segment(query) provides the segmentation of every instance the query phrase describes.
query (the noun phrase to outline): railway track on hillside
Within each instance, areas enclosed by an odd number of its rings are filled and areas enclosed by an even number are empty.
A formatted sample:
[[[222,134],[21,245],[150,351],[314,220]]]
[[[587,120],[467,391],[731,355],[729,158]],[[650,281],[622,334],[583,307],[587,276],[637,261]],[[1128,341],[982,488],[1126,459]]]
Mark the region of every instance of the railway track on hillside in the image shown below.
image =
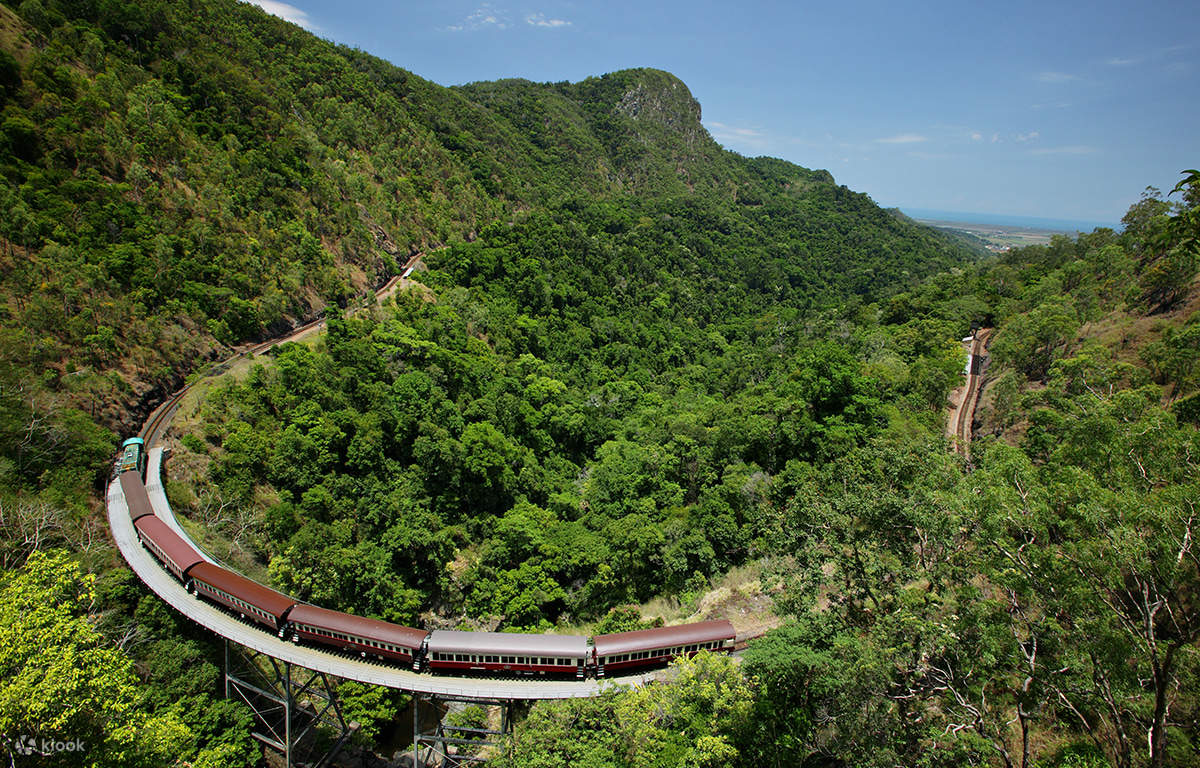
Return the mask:
[[[966,386],[963,396],[952,417],[953,438],[956,452],[969,459],[969,447],[972,436],[974,419],[982,383],[982,374],[987,355],[987,348],[993,329],[979,329],[971,341],[967,366]]]
[[[233,364],[241,359],[265,353],[277,346],[300,338],[323,327],[327,320],[321,317],[294,328],[286,335],[268,340],[239,351],[229,358],[213,364],[202,374],[205,379],[225,372]],[[140,434],[148,449],[158,444],[164,436],[180,404],[194,384],[189,383],[175,392],[152,412]],[[400,283],[406,279],[424,256],[425,252],[418,252],[409,258],[399,274],[393,276],[375,292],[376,302],[392,294]]]

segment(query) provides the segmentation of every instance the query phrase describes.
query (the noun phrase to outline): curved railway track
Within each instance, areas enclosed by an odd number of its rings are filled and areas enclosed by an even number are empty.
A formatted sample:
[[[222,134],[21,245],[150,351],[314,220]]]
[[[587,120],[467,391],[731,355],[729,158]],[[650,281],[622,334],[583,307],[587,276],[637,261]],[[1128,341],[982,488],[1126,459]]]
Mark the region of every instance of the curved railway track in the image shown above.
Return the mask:
[[[424,674],[320,647],[292,644],[239,619],[210,603],[194,598],[139,542],[119,480],[113,480],[107,491],[107,510],[113,538],[126,561],[142,581],[162,599],[195,622],[226,639],[269,656],[316,671],[343,678],[415,692],[454,697],[520,700],[592,697],[614,686],[640,685],[657,677],[654,671],[602,679],[562,680],[461,677]],[[180,526],[171,509],[161,482],[162,440],[192,382],[174,393],[153,411],[140,432],[149,453],[145,484],[155,513],[201,555],[212,561]],[[250,347],[207,369],[205,377],[219,374],[240,358],[264,352],[277,345],[288,342],[323,325],[322,318],[295,329],[286,336]],[[407,275],[422,253],[411,258],[401,275],[390,279],[375,295],[386,296]],[[740,638],[739,647],[744,646],[745,638]]]
[[[204,377],[210,377],[222,373],[240,359],[262,354],[279,345],[296,340],[313,331],[323,327],[326,322],[324,318],[317,318],[291,330],[287,335],[263,342],[237,352],[228,358],[212,365],[205,371]],[[139,435],[144,439],[147,449],[157,445],[164,434],[181,402],[191,389],[194,384],[186,384],[153,410]],[[399,274],[392,277],[374,293],[377,301],[392,294],[396,288],[412,271],[425,254],[419,251],[407,261]]]

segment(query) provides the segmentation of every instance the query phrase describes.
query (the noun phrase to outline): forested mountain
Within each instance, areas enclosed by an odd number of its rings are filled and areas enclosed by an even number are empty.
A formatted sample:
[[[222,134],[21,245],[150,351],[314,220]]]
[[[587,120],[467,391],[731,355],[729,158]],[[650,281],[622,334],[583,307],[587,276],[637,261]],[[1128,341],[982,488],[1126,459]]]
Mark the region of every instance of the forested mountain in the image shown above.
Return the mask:
[[[123,429],[199,358],[216,356],[221,345],[262,337],[381,282],[412,252],[473,239],[482,227],[581,200],[608,201],[625,212],[633,200],[670,200],[704,211],[717,227],[743,227],[737,252],[719,255],[803,282],[822,300],[887,288],[894,277],[909,279],[962,259],[962,253],[921,228],[889,221],[866,198],[834,185],[830,176],[775,161],[749,161],[718,148],[699,123],[699,107],[681,82],[665,73],[639,69],[561,86],[511,82],[446,89],[356,50],[329,44],[250,5],[230,2],[30,3],[15,11],[2,7],[3,203],[4,345],[10,364],[45,380],[61,399]],[[849,252],[860,254],[852,270],[838,260]]]
[[[688,87],[668,73],[634,68],[570,84],[505,81],[446,88],[359,51],[337,46],[233,0],[31,0],[0,8],[0,519],[0,731],[85,739],[94,765],[252,765],[247,711],[220,698],[218,646],[141,587],[106,541],[99,489],[118,439],[187,376],[244,342],[270,337],[324,311],[329,329],[316,343],[290,344],[219,384],[178,420],[168,469],[171,500],[239,567],[302,599],[361,614],[431,625],[533,630],[619,629],[647,620],[724,610],[703,597],[735,568],[784,624],[750,648],[741,667],[710,656],[682,666],[673,682],[592,701],[534,707],[507,751],[511,765],[1190,765],[1200,755],[1195,477],[1198,175],[1165,200],[1152,193],[1130,211],[1124,226],[988,259],[837,184],[827,172],[726,152],[708,136]],[[964,365],[958,340],[974,325],[995,326],[992,361],[970,463],[954,455],[944,437],[945,405]],[[402,696],[347,683],[340,689],[364,749],[387,743]],[[342,312],[421,251],[420,286],[363,311]]]

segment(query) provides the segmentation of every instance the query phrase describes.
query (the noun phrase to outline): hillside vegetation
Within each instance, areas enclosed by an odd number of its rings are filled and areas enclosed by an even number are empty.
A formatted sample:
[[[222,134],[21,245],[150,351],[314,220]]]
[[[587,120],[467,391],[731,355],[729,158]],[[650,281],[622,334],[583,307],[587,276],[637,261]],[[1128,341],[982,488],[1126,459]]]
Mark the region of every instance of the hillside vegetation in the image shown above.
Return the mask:
[[[1124,226],[987,259],[836,184],[827,172],[723,151],[706,132],[687,86],[665,71],[627,70],[572,83],[492,82],[445,89],[361,52],[324,42],[245,3],[28,0],[0,13],[0,372],[0,617],[0,731],[88,741],[93,765],[253,765],[247,710],[220,698],[220,647],[141,587],[107,542],[97,493],[116,444],[161,397],[208,362],[323,311],[329,330],[316,343],[288,344],[210,390],[182,420],[168,469],[173,502],[278,588],[331,608],[432,626],[623,629],[647,621],[628,605],[654,599],[688,610],[731,567],[753,568],[783,623],[734,662],[706,656],[681,665],[670,683],[587,701],[536,705],[520,725],[500,764],[612,766],[824,765],[1185,766],[1200,758],[1200,576],[1195,537],[1197,393],[1196,291],[1200,174],[1191,173],[1167,201],[1152,192],[1130,211]],[[971,465],[954,455],[943,440],[946,399],[963,369],[961,338],[974,325],[994,326],[993,359]],[[347,682],[339,686],[362,748],[390,743],[401,695]],[[425,252],[421,286],[362,312],[342,312],[416,252]]]
[[[512,82],[446,89],[359,51],[332,45],[244,3],[52,2],[0,8],[4,33],[0,77],[1,205],[7,214],[0,223],[0,320],[6,366],[15,370],[13,387],[81,411],[105,427],[129,432],[148,408],[200,361],[218,356],[228,344],[264,337],[383,282],[412,252],[472,240],[483,227],[582,200],[605,200],[625,211],[640,198],[703,210],[706,224],[739,230],[736,252],[715,254],[698,248],[688,258],[695,272],[711,257],[717,267],[755,265],[761,280],[787,268],[821,302],[888,287],[963,259],[963,253],[928,231],[887,217],[866,198],[836,186],[828,175],[775,161],[749,161],[720,149],[699,123],[699,107],[681,82],[664,72],[633,70],[569,85]],[[49,423],[44,462],[25,452],[12,480],[34,486],[46,468],[71,459],[61,450],[64,413]]]

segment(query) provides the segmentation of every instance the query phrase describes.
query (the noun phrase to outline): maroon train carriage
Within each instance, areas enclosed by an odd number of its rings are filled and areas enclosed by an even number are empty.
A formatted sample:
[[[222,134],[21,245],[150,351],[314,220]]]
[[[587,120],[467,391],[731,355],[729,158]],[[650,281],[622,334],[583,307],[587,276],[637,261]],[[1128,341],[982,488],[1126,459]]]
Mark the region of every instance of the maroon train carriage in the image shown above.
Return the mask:
[[[204,561],[196,550],[160,519],[152,514],[138,517],[134,524],[142,544],[160,560],[169,571],[182,581],[193,566]]]
[[[240,575],[208,562],[201,562],[193,567],[189,573],[196,595],[202,595],[270,628],[282,637],[287,617],[291,608],[297,604],[296,600]]]
[[[312,605],[300,603],[295,606],[287,616],[294,643],[304,639],[343,649],[401,661],[410,664],[417,658],[428,632],[371,618],[356,616]]]
[[[702,650],[718,652],[728,652],[732,650],[737,633],[730,622],[722,620],[602,635],[593,636],[593,661],[598,676],[627,669],[665,663],[679,656],[691,656]]]
[[[119,481],[131,518],[135,523],[141,517],[154,514],[144,483],[140,475],[135,471],[127,471],[120,474]]]
[[[448,630],[435,630],[429,633],[426,651],[426,663],[431,671],[476,672],[502,672],[549,675],[571,675],[582,680],[589,651],[586,637],[577,636],[456,631]]]

